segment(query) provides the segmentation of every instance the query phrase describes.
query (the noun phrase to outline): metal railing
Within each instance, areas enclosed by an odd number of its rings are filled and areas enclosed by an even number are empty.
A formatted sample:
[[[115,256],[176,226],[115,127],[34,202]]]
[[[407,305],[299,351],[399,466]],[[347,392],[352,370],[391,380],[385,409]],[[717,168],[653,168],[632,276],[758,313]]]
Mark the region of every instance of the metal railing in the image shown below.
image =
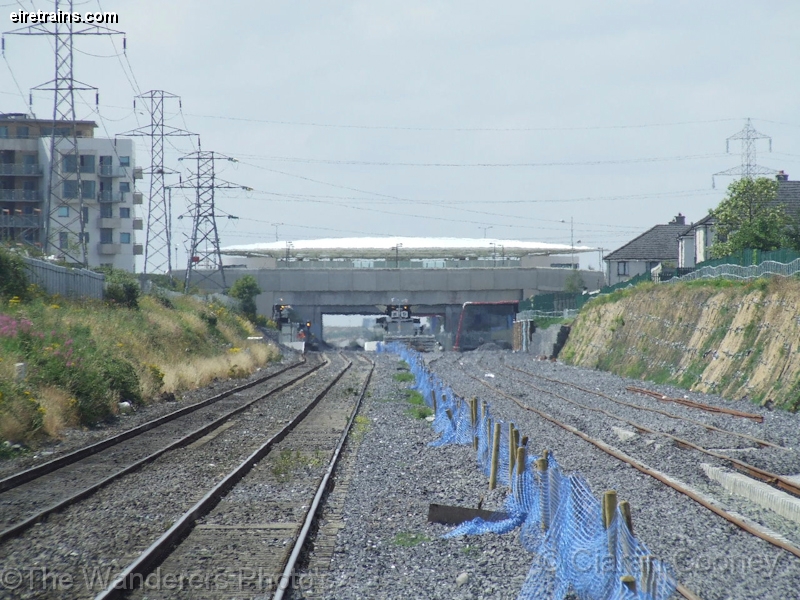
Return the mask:
[[[4,163],[0,163],[0,175],[7,176],[22,176],[26,175],[35,176],[43,175],[43,170],[40,164],[35,164]]]
[[[36,190],[14,189],[0,189],[0,201],[17,201],[40,202],[43,198],[42,192]]]
[[[767,276],[779,276],[788,277],[800,273],[800,257],[788,263],[782,263],[770,260],[754,265],[723,264],[715,266],[706,266],[681,276],[672,277],[667,283],[713,278],[742,279],[755,279]]]
[[[128,192],[116,192],[105,190],[101,190],[103,191],[98,192],[97,198],[99,202],[104,203],[117,203],[124,202],[126,198],[125,197]]]

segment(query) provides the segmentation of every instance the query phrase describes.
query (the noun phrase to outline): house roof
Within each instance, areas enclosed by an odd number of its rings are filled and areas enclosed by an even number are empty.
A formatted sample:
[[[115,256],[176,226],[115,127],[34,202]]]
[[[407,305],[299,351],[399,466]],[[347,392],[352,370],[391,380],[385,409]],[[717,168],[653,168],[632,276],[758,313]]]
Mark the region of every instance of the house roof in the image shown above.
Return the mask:
[[[785,180],[779,182],[777,198],[777,203],[785,205],[787,211],[794,219],[800,219],[800,181],[793,181]]]
[[[605,256],[603,260],[631,260],[654,261],[677,260],[679,251],[677,239],[680,234],[686,230],[686,224],[664,224],[655,226],[613,252]]]
[[[679,234],[679,237],[684,237],[689,235],[693,235],[693,231],[699,227],[708,224],[713,224],[713,216],[709,214],[704,217],[696,222],[692,224]]]

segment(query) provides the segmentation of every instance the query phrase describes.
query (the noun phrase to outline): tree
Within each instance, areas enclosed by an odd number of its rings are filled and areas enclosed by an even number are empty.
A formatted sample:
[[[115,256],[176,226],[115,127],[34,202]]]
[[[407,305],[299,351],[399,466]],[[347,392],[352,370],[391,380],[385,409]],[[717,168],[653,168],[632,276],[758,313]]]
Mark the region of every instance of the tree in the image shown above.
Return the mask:
[[[228,295],[239,300],[241,304],[241,309],[245,316],[253,322],[256,318],[256,310],[255,297],[263,292],[259,287],[255,278],[251,275],[245,275],[237,280],[229,290]]]
[[[723,257],[748,248],[766,251],[776,250],[790,244],[788,229],[791,221],[784,205],[777,203],[778,182],[767,178],[750,179],[744,178],[730,184],[727,195],[710,213],[715,220],[715,232],[716,240],[710,249],[712,257]]]
[[[585,283],[579,271],[577,270],[572,270],[565,280],[565,286],[564,291],[567,293],[581,293],[585,288]]]

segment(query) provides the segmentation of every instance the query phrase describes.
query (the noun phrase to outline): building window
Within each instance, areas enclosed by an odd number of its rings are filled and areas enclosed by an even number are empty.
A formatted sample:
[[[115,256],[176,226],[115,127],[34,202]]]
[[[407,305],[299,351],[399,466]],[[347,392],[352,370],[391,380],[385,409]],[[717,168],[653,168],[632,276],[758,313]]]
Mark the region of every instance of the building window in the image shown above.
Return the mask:
[[[96,182],[92,180],[82,181],[82,199],[94,199],[96,196]]]
[[[120,156],[119,159],[121,168],[122,167],[129,167],[130,165],[130,157],[128,156]]]
[[[109,204],[100,204],[100,218],[113,218],[113,205]]]
[[[76,199],[78,194],[77,189],[77,181],[73,180],[68,180],[63,182],[63,198],[68,199]]]
[[[120,233],[120,243],[123,244],[130,244],[131,242],[131,233],[127,232],[124,232]]]
[[[629,273],[629,269],[628,262],[624,261],[617,262],[617,276],[627,276]]]
[[[95,155],[80,155],[80,169],[81,173],[95,173]]]
[[[69,217],[69,206],[59,206],[57,211],[58,217],[63,217],[61,218]]]
[[[69,240],[68,238],[68,234],[69,233],[61,231],[63,232],[59,232],[59,248],[63,250],[69,249],[68,248],[68,244]]]
[[[84,242],[88,244],[90,241],[89,236],[89,232],[84,232],[83,234],[83,238]]]
[[[83,207],[83,222],[88,224],[89,220],[89,208],[87,207]]]
[[[0,138],[8,138],[9,136],[9,128],[6,126],[0,126]]]
[[[17,126],[16,130],[18,139],[19,138],[26,139],[29,137],[29,127],[25,126]]]
[[[77,160],[76,155],[72,154],[67,154],[62,156],[62,172],[67,173],[73,173],[77,172]]]
[[[126,219],[130,218],[130,208],[128,207],[120,207],[120,218]]]
[[[34,213],[34,208],[32,205],[26,204],[23,210],[25,215],[33,215]]]
[[[109,244],[113,243],[113,230],[110,228],[100,228],[100,244]]]
[[[119,186],[119,191],[122,193],[129,193],[130,191],[130,182],[126,181],[120,181]]]

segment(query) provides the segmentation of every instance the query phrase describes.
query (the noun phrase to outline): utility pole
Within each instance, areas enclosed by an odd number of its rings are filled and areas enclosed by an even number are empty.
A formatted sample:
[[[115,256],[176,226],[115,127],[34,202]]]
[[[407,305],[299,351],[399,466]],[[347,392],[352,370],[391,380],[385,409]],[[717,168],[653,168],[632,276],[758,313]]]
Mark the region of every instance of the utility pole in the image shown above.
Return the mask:
[[[752,127],[750,118],[748,118],[743,129],[735,134],[727,138],[726,143],[726,152],[730,153],[730,141],[741,141],[741,165],[716,173],[712,175],[712,188],[715,187],[715,177],[720,176],[739,176],[740,178],[751,179],[755,176],[762,175],[772,175],[777,173],[778,171],[757,164],[756,153],[756,141],[764,139],[769,140],[769,151],[772,152],[772,141],[771,137],[759,132]]]
[[[56,249],[65,261],[86,266],[88,265],[84,200],[95,201],[95,197],[85,197],[81,183],[81,164],[75,115],[75,91],[94,90],[96,105],[98,101],[97,89],[74,80],[73,66],[73,37],[79,35],[124,35],[123,32],[96,25],[65,23],[60,23],[58,19],[50,28],[45,24],[38,24],[6,32],[10,35],[44,35],[52,37],[55,57],[55,79],[32,89],[54,91],[53,122],[50,142],[48,187],[43,214],[44,237],[41,241],[45,255]],[[57,15],[63,13],[73,14],[73,0],[54,0],[54,11]],[[63,216],[62,207],[66,207],[66,216]]]
[[[215,164],[218,159],[236,163],[235,159],[210,151],[199,150],[180,158],[179,161],[188,160],[196,162],[195,174],[188,180],[172,187],[195,189],[196,195],[194,205],[191,210],[193,220],[187,268],[185,273],[184,292],[188,293],[193,272],[203,265],[207,270],[198,272],[200,283],[211,278],[216,270],[220,273],[223,290],[227,288],[220,249],[215,208],[215,189],[251,189],[243,186],[217,179],[215,173]]]
[[[396,268],[399,268],[399,249],[404,245],[401,243],[399,243],[395,245],[393,249],[395,250],[396,258]]]
[[[187,131],[164,124],[164,105],[167,100],[177,100],[180,109],[181,105],[180,97],[164,90],[151,90],[134,98],[134,111],[137,99],[145,100],[150,117],[150,124],[120,135],[127,137],[150,137],[151,161],[150,168],[146,171],[150,176],[150,181],[144,265],[143,273],[171,273],[173,264],[171,249],[172,232],[171,227],[171,194],[168,195],[164,180],[166,175],[176,174],[178,172],[164,167],[164,138],[176,136],[184,137],[198,135]]]
[[[489,229],[493,228],[493,226],[479,226],[478,228],[483,230],[483,238],[486,239],[486,234]]]

